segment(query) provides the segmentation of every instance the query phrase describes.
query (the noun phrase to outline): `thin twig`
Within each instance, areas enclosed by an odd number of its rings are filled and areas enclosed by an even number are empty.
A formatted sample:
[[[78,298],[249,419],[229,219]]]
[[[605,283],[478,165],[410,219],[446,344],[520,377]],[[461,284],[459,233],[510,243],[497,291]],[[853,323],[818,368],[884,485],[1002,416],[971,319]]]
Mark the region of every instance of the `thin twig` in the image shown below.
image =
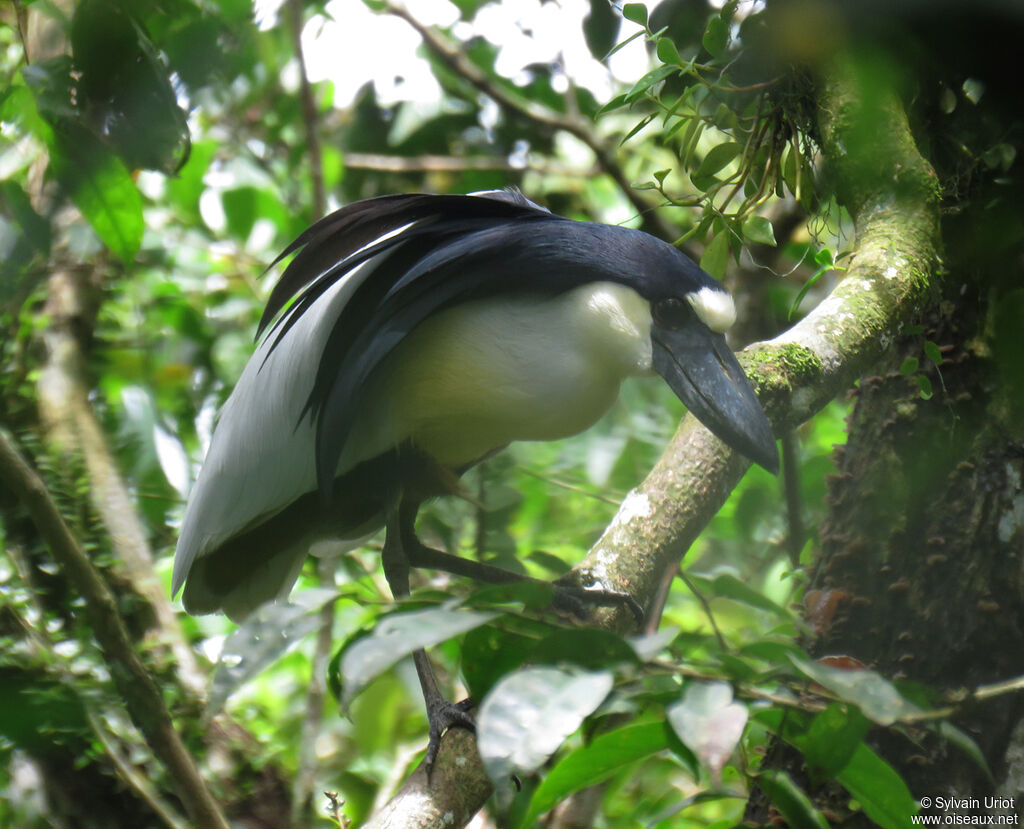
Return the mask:
[[[415,156],[401,156],[371,153],[347,152],[344,157],[345,167],[403,173],[430,172],[493,171],[516,173],[535,172],[545,175],[586,178],[599,174],[600,170],[595,167],[585,169],[553,161],[518,163],[503,157],[476,157],[464,158],[453,156],[427,154]]]
[[[783,486],[786,504],[788,529],[786,544],[792,566],[797,568],[800,563],[800,555],[804,545],[805,537],[802,515],[802,504],[798,464],[798,444],[796,432],[791,430],[784,433],[781,438]]]
[[[301,40],[303,25],[303,3],[299,0],[290,0],[288,5],[291,16],[291,29],[295,54],[298,62],[300,74],[300,99],[305,129],[312,184],[312,209],[314,217],[318,219],[326,213],[326,199],[324,187],[322,154],[318,131],[318,121],[316,107],[308,74]]]
[[[685,572],[680,568],[678,572],[681,579],[701,605],[709,621],[720,647],[724,651],[728,651],[729,647],[723,635],[718,627],[709,603],[707,600],[688,577]]]
[[[656,207],[634,188],[616,158],[614,151],[603,138],[598,135],[588,121],[582,118],[571,118],[512,92],[495,82],[466,56],[463,50],[432,28],[421,23],[405,7],[389,1],[384,4],[387,12],[404,20],[416,30],[429,50],[439,58],[450,70],[496,102],[503,110],[547,128],[569,133],[588,146],[595,155],[598,166],[612,179],[638,212],[647,230],[664,239],[674,239],[675,232],[655,211]]]
[[[618,507],[621,503],[622,498],[609,496],[599,492],[595,492],[557,478],[537,472],[521,465],[516,465],[517,470],[529,476],[566,490]]]

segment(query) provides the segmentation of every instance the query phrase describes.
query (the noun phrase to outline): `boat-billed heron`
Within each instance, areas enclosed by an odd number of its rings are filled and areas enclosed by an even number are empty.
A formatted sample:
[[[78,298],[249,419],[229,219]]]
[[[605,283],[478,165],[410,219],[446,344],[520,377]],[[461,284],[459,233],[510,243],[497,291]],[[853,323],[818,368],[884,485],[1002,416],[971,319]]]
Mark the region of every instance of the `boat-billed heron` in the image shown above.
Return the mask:
[[[409,566],[434,568],[494,582],[519,578],[506,571],[431,549],[418,540],[413,529],[419,504],[430,497],[457,492],[459,475],[514,440],[556,440],[585,430],[609,410],[625,377],[659,374],[699,420],[726,443],[772,472],[779,460],[770,424],[723,335],[736,316],[728,292],[675,247],[636,229],[565,219],[540,208],[513,190],[463,196],[393,195],[353,203],[324,218],[300,235],[277,260],[295,254],[271,294],[258,330],[261,341],[221,412],[204,465],[189,498],[176,551],[172,591],[184,588],[183,605],[193,614],[223,611],[236,620],[289,591],[312,544],[330,538],[354,546],[384,525],[383,570],[396,597],[409,593]],[[431,726],[428,769],[445,727],[472,724],[467,713],[438,694],[425,653],[415,655]],[[597,590],[594,597],[615,599],[614,592]]]

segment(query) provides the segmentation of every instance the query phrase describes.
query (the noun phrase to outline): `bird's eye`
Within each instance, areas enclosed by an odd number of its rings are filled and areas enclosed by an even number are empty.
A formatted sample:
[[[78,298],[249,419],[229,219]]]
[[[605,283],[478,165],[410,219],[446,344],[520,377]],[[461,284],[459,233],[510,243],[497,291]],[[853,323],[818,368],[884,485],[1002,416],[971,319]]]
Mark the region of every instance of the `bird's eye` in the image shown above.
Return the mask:
[[[678,329],[688,322],[691,314],[691,309],[687,303],[675,297],[669,297],[656,302],[653,307],[653,316],[656,323],[667,329]]]

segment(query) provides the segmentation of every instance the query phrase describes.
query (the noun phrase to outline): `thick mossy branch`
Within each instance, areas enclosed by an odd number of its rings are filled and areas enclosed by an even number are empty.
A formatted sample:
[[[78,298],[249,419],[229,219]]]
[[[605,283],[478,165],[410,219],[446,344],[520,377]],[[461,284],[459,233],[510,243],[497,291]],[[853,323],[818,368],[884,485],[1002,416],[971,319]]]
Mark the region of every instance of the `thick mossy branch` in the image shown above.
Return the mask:
[[[740,357],[779,435],[810,418],[881,358],[895,337],[925,303],[939,266],[939,190],[930,164],[918,152],[902,106],[895,94],[872,78],[870,85],[851,62],[834,66],[822,82],[818,105],[824,156],[838,193],[856,222],[857,241],[845,279],[807,318],[774,340],[750,346]],[[663,573],[678,562],[728,496],[749,465],[687,415],[665,454],[644,482],[626,498],[614,520],[577,570],[580,580],[627,591],[645,605],[653,597]],[[628,620],[621,616],[608,624],[627,625]]]
[[[808,317],[776,339],[751,346],[740,357],[779,435],[811,417],[881,358],[900,330],[922,308],[939,265],[938,189],[932,169],[917,151],[901,102],[890,90],[869,89],[851,66],[837,66],[823,82],[818,103],[825,156],[841,198],[856,222],[857,242],[845,280]],[[667,568],[674,567],[723,503],[750,465],[687,415],[660,461],[642,484],[627,496],[609,527],[574,573],[577,581],[626,591],[648,607]],[[427,787],[417,772],[387,808],[388,818],[375,826],[454,826],[455,812],[433,809],[446,794],[438,781]],[[467,767],[457,783],[459,791],[481,797],[474,808],[458,808],[458,815],[471,814],[486,798],[482,766]],[[445,735],[438,764],[453,750],[462,756],[463,733]],[[610,627],[630,628],[634,623],[628,613],[610,613],[601,622]],[[859,119],[867,111],[873,119],[868,141]],[[414,818],[414,814],[431,814],[426,823]]]

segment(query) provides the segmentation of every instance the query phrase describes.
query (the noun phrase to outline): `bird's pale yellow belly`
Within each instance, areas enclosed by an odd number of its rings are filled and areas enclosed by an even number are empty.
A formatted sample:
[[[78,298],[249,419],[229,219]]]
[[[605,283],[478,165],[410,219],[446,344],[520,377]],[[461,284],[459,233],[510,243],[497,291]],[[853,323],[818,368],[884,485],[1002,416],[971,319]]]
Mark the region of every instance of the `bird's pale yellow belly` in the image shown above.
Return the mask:
[[[518,298],[503,302],[485,301],[461,305],[430,318],[408,336],[382,366],[364,412],[360,433],[373,436],[368,442],[395,445],[408,439],[443,463],[455,466],[467,463],[515,440],[552,440],[576,434],[594,424],[616,400],[622,378],[637,371],[608,356],[580,322],[581,297],[568,294],[558,298]]]

